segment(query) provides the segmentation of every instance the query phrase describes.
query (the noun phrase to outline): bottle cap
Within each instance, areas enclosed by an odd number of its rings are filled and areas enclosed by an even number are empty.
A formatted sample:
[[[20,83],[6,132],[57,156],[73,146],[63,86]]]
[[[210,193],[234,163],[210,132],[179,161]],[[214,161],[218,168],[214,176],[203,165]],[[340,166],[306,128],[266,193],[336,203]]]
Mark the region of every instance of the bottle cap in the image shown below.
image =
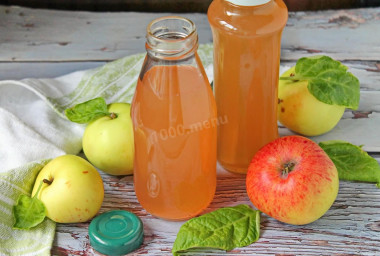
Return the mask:
[[[123,255],[131,252],[139,248],[143,241],[143,225],[141,220],[134,214],[130,212],[122,210],[114,210],[99,215],[92,220],[89,226],[89,237],[91,246],[98,252],[108,255]]]
[[[265,4],[271,1],[269,0],[226,0],[229,2],[236,5],[243,6],[256,6]]]

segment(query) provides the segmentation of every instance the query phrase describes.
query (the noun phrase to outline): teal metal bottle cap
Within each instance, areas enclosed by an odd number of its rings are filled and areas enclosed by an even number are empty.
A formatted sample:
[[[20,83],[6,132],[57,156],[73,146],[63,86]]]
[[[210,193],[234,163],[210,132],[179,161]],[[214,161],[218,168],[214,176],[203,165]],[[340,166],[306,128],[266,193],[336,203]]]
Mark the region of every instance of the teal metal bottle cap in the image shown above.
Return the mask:
[[[114,256],[127,254],[139,248],[143,241],[143,225],[141,220],[134,214],[130,212],[122,210],[115,210],[113,211],[106,212],[94,218],[89,225],[89,237],[91,246],[97,251],[104,254]]]

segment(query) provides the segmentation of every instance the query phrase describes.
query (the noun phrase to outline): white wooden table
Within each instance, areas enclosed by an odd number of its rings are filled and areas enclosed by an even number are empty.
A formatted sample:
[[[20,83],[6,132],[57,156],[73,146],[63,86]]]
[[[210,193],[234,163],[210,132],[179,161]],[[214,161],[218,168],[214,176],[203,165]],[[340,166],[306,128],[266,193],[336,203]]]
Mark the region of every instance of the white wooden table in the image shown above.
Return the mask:
[[[25,8],[0,6],[0,79],[19,79],[29,77],[54,77],[78,70],[92,68],[124,56],[145,51],[145,29],[150,20],[169,13],[99,13],[38,10]],[[380,8],[370,9],[344,10],[303,13],[291,13],[283,37],[281,63],[293,65],[298,58],[316,53],[328,55],[343,62],[361,81],[361,103],[358,111],[347,110],[339,125],[356,125],[356,131],[342,136],[350,136],[350,141],[356,144],[366,144],[364,148],[380,161],[380,128],[378,120],[380,116]],[[281,223],[262,214],[261,237],[257,242],[247,247],[234,249],[227,255],[380,255],[380,190],[372,184],[345,182],[341,181],[338,198],[326,215],[314,223],[303,226],[294,226]],[[145,238],[142,247],[131,255],[170,255],[172,245],[182,222],[170,222],[157,219],[148,214],[139,204],[134,193],[132,176],[116,177],[102,173],[105,184],[105,198],[100,212],[116,209],[132,211],[141,217],[144,224]],[[92,249],[89,243],[87,230],[89,223],[79,224],[58,224],[52,254],[57,255],[88,255],[99,254]],[[218,183],[215,197],[207,211],[243,203],[250,204],[245,189],[245,175],[230,174],[218,166]],[[197,26],[201,43],[212,42],[210,29],[205,14],[180,14],[193,20]],[[283,134],[290,133],[282,126],[279,131]]]

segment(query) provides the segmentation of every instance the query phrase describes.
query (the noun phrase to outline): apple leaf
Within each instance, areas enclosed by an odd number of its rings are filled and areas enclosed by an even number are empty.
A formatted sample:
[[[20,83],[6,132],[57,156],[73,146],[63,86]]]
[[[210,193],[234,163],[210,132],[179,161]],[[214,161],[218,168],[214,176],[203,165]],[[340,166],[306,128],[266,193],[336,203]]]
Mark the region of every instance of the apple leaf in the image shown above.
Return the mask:
[[[344,180],[354,181],[369,182],[374,182],[379,189],[380,187],[380,165],[375,159],[370,156],[360,147],[344,141],[331,141],[327,141],[318,143],[327,154],[334,163],[338,171],[339,179]]]
[[[34,197],[30,197],[26,195],[20,195],[17,201],[16,205],[13,206],[13,214],[15,221],[13,227],[15,229],[22,229],[27,230],[31,228],[36,226],[43,221],[46,215],[46,209],[42,201],[37,198],[42,185],[42,180],[37,191]]]
[[[172,252],[174,256],[181,254],[191,254],[209,251],[211,249],[227,250],[225,251],[231,250],[236,247],[241,247],[249,245],[258,240],[260,232],[260,212],[252,209],[247,205],[237,205],[239,206],[222,208],[217,210],[192,219],[183,224],[178,232],[177,237],[173,246]]]
[[[104,99],[100,97],[75,105],[74,107],[69,108],[65,110],[65,114],[66,116],[70,121],[82,124],[87,123],[104,116],[108,116],[112,114],[108,112],[108,110],[107,105]]]
[[[280,77],[281,80],[308,80],[308,89],[311,94],[320,101],[332,105],[338,105],[353,109],[357,109],[359,105],[360,95],[360,84],[358,79],[351,73],[347,71],[347,67],[339,62],[327,56],[315,56],[311,57],[305,57],[298,60],[295,67],[295,74],[290,77]]]

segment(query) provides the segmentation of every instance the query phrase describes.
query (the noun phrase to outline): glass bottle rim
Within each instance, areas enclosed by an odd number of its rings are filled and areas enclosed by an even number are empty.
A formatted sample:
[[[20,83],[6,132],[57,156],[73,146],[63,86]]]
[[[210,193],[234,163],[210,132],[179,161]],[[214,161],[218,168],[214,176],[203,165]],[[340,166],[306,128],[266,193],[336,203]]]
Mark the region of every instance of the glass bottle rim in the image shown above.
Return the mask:
[[[146,49],[149,55],[161,59],[181,59],[192,55],[198,47],[198,37],[196,27],[192,20],[179,16],[165,16],[153,20],[147,25],[146,45]]]
[[[165,16],[163,17],[157,18],[153,20],[148,24],[147,29],[147,36],[153,37],[154,38],[159,41],[182,41],[187,39],[185,38],[191,37],[195,32],[196,34],[196,27],[193,21],[184,17],[178,16]],[[190,32],[183,37],[174,39],[174,38],[169,40],[156,35],[154,31],[152,31],[152,29],[153,25],[164,20],[181,20],[186,22],[190,24],[191,25],[191,29]]]

